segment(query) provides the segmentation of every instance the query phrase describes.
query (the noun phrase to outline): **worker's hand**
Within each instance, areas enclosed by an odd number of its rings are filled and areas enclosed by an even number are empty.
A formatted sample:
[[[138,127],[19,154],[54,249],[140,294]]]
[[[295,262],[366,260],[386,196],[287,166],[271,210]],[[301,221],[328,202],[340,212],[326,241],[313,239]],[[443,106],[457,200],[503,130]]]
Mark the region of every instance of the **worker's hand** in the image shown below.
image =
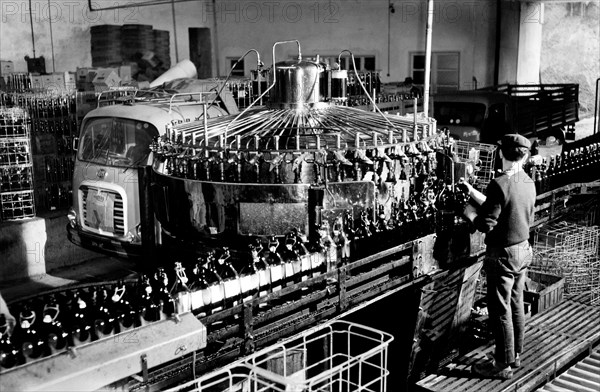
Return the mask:
[[[469,221],[474,222],[475,219],[477,215],[477,211],[476,209],[472,204],[468,203],[467,203],[463,211],[463,214]]]

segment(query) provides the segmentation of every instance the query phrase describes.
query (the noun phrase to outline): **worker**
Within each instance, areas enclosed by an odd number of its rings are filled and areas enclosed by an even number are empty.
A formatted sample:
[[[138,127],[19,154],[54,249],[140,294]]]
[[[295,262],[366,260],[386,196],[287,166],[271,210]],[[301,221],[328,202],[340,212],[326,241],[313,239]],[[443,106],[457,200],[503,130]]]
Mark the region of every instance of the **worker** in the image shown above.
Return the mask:
[[[412,77],[406,77],[403,83],[404,90],[407,95],[411,98],[419,98],[422,96],[422,92],[420,88],[414,85],[414,83]]]
[[[16,322],[15,317],[11,314],[7,305],[1,294],[0,295],[0,314],[4,314],[7,324],[8,328],[7,329],[8,335],[11,335],[12,331],[14,328]]]
[[[536,194],[534,182],[523,169],[523,165],[527,159],[531,142],[526,138],[517,134],[505,134],[499,142],[503,172],[489,183],[485,196],[463,180],[471,198],[479,205],[468,204],[464,211],[464,215],[473,222],[475,227],[486,234],[486,250],[483,268],[487,278],[487,303],[489,314],[489,321],[495,342],[495,352],[490,361],[473,365],[472,372],[480,377],[507,379],[512,377],[513,369],[519,367],[523,348],[524,330],[524,315],[523,292],[527,268],[533,257],[532,249],[528,241],[530,228],[533,221]]]

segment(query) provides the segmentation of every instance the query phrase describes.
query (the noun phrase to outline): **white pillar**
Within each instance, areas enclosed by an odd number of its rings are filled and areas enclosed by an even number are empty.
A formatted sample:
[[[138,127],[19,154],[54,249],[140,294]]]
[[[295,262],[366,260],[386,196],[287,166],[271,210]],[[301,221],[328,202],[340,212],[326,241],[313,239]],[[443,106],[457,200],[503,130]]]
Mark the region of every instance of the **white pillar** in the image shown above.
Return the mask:
[[[542,40],[542,31],[544,10],[544,6],[543,2],[522,2],[521,7],[519,29],[517,67],[517,84],[535,84],[540,83],[540,67]]]

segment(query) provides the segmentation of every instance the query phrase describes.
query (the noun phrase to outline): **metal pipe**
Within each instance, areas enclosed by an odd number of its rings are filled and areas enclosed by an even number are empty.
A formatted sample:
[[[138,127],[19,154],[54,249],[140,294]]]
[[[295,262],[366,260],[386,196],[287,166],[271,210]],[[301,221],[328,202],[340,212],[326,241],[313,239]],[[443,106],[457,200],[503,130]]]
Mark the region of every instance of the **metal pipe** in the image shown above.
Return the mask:
[[[33,58],[36,58],[35,44],[34,31],[33,23],[32,8],[32,2],[33,1],[29,0],[29,9],[30,19],[31,31],[33,50]],[[88,0],[90,1],[92,0]]]
[[[594,118],[594,125],[593,130],[594,134],[599,132],[600,131],[597,126],[598,120],[598,116],[599,118],[600,114],[598,110],[599,94],[600,79],[599,77],[596,81],[595,101]]]
[[[424,83],[423,110],[425,116],[429,115],[430,76],[431,70],[431,58],[432,32],[433,16],[434,4],[433,0],[428,0],[427,11],[426,39],[426,50]]]
[[[174,40],[176,63],[179,63],[178,47],[177,30],[176,20],[175,7],[175,0],[171,0],[172,16],[173,28]]]
[[[92,0],[88,0],[88,6],[89,10],[94,12],[99,11],[115,10],[119,9],[136,8],[148,6],[162,5],[171,3],[174,0],[159,0],[149,1],[141,3],[137,2],[129,2],[125,4],[121,5],[116,5],[108,7],[104,7],[96,8],[93,7],[94,2]],[[200,2],[205,0],[176,0],[175,2],[179,3],[188,2]]]
[[[219,42],[218,38],[217,17],[216,0],[212,0],[213,8],[213,17],[214,39],[214,50],[215,56],[216,74],[217,78],[220,74],[220,59]]]
[[[274,43],[272,49],[272,59],[273,77],[273,81],[271,85],[255,100],[246,108],[240,113],[229,123],[225,129],[225,141],[227,144],[227,135],[229,127],[242,116],[259,101],[275,86],[276,82],[276,72],[275,49],[277,45],[287,43],[296,42],[298,47],[298,59],[301,60],[301,51],[300,42],[297,40],[289,40],[285,41],[279,41]]]
[[[501,15],[502,11],[501,0],[496,0],[496,21],[495,42],[495,46],[494,69],[494,75],[493,84],[498,86],[499,82],[500,46],[501,42]]]
[[[52,56],[52,66],[53,74],[55,71],[55,56],[54,52],[53,35],[52,22],[51,11],[51,7],[50,0],[48,0],[48,14],[50,33],[51,50]]]

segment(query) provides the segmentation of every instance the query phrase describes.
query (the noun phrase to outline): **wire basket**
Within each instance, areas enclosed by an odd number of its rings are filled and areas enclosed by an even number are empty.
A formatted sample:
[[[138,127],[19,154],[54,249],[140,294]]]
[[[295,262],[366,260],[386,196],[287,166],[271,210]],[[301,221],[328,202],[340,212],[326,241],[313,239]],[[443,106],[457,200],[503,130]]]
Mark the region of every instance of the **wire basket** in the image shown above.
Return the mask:
[[[535,245],[547,249],[555,248],[557,253],[563,253],[578,252],[586,254],[597,254],[600,238],[600,228],[593,226],[589,227],[566,222],[558,222],[537,229],[535,233]]]
[[[387,352],[389,343],[393,340],[393,336],[384,332],[354,323],[342,321],[335,321],[304,332],[299,336],[281,344],[277,344],[262,352],[248,358],[245,362],[255,370],[256,374],[285,384],[285,391],[317,391],[321,392],[350,391],[376,391],[385,392],[387,388]]]
[[[389,343],[393,340],[393,336],[381,331],[354,323],[343,321],[332,321],[301,333],[283,342],[277,343],[252,355],[215,372],[200,377],[187,383],[168,390],[170,392],[192,391],[197,392],[326,392],[347,392],[351,391],[380,392],[387,392],[387,358]]]
[[[496,146],[488,144],[458,140],[459,141],[455,141],[455,153],[461,162],[469,163],[473,170],[470,176],[469,182],[478,189],[484,191],[489,183],[494,177],[494,166]]]
[[[163,391],[166,392],[286,392],[285,384],[276,382],[264,377],[258,376],[252,368],[244,364],[238,362],[215,371],[188,382]]]

